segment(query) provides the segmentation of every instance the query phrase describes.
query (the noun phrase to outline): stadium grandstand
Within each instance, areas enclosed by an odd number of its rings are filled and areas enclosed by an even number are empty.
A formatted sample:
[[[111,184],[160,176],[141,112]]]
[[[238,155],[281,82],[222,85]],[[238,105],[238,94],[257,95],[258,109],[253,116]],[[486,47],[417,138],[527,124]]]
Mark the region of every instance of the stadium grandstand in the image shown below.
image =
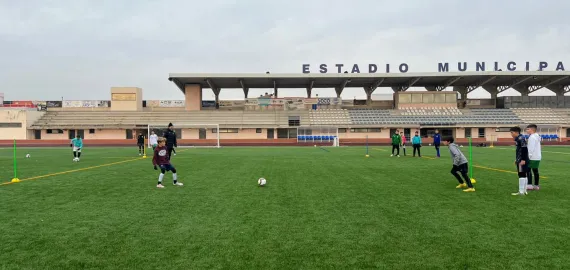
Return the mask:
[[[453,135],[460,142],[471,136],[475,142],[512,143],[508,129],[514,125],[537,124],[546,144],[566,144],[570,137],[570,96],[564,96],[570,89],[570,72],[484,72],[376,74],[172,74],[168,77],[182,92],[184,100],[142,100],[142,89],[135,87],[112,87],[110,100],[83,101],[69,100],[35,101],[4,101],[4,96],[0,94],[2,107],[0,111],[0,143],[7,146],[15,138],[22,145],[67,145],[70,139],[79,133],[89,145],[133,144],[137,133],[147,134],[151,129],[159,129],[171,121],[175,125],[181,145],[195,146],[216,143],[223,145],[329,145],[338,138],[340,145],[362,144],[365,140],[373,144],[386,144],[395,129],[403,130],[407,137],[419,130],[423,137],[431,136],[437,128],[445,135]],[[344,88],[363,88],[367,100],[342,100],[341,95]],[[372,100],[373,91],[383,87],[391,88],[394,92],[392,100]],[[220,91],[240,91],[244,93],[244,100],[219,100]],[[491,94],[491,99],[467,99],[467,94],[478,88],[483,88]],[[318,88],[335,89],[337,97],[312,97],[312,90]],[[307,97],[285,97],[287,88],[302,88],[307,90]],[[271,95],[252,98],[248,97],[249,89],[274,89]],[[553,91],[556,96],[528,96],[542,87]],[[216,100],[202,100],[203,89],[213,90]],[[497,97],[508,88],[520,92],[521,96]],[[423,87],[428,91],[406,91],[412,87]]]

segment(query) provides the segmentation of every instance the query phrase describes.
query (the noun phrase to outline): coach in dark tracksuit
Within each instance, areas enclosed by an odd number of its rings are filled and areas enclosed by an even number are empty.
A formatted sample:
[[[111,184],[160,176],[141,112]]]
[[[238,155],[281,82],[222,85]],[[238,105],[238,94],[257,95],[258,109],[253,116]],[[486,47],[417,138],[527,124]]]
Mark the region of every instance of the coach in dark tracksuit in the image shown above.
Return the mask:
[[[172,123],[169,123],[168,128],[164,133],[163,136],[166,140],[166,144],[168,153],[168,158],[170,159],[174,147],[177,147],[177,142],[176,135],[174,131],[174,128]]]

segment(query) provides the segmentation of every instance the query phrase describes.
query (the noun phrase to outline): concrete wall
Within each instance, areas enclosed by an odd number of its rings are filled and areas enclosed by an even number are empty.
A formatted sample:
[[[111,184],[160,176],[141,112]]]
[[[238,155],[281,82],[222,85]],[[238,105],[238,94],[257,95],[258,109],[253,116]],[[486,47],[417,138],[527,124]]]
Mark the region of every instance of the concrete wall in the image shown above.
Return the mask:
[[[16,139],[20,140],[29,139],[33,139],[33,131],[28,129],[29,125],[30,126],[42,116],[46,112],[31,110],[21,110],[16,109],[12,110],[0,110],[0,123],[20,123],[22,127],[0,127],[0,140],[5,140]]]
[[[186,85],[185,88],[185,107],[187,111],[191,111],[200,110],[202,109],[202,89],[200,85]]]
[[[143,99],[142,94],[142,89],[135,87],[111,87],[111,111],[142,111],[142,103]]]

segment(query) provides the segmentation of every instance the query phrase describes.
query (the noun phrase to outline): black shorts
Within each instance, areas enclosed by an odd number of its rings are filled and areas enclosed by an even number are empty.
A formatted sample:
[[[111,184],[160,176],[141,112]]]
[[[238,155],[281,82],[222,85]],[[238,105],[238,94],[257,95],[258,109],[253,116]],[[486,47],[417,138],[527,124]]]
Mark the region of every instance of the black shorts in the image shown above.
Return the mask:
[[[163,170],[168,171],[176,170],[175,169],[175,167],[173,165],[169,164],[165,164],[163,165],[158,166]]]
[[[141,147],[139,146],[144,146],[144,143],[137,143],[137,146]]]
[[[525,165],[521,165],[520,163],[516,163],[517,171],[518,172],[529,172],[530,170],[529,165],[529,161],[526,161]]]
[[[453,165],[452,171],[464,173],[468,173],[468,163],[464,163],[464,164],[457,165]]]

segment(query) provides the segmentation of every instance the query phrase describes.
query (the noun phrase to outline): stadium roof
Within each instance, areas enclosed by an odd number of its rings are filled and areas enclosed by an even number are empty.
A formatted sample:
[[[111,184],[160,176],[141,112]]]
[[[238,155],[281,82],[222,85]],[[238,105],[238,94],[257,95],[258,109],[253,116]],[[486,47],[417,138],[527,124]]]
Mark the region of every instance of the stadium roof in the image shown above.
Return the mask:
[[[526,86],[530,93],[542,88],[563,87],[568,93],[570,82],[570,71],[548,71],[514,72],[498,71],[500,72],[461,72],[409,73],[352,73],[330,74],[313,73],[303,74],[284,74],[226,73],[170,73],[168,79],[176,84],[183,93],[185,84],[198,84],[205,88],[217,89],[282,88],[336,88],[357,87],[362,88],[369,87],[373,89],[380,87],[391,87],[396,90],[405,90],[411,87],[425,87],[429,90],[443,90],[447,87],[460,86],[467,87],[469,92],[481,86],[501,86],[500,92],[515,86]]]

